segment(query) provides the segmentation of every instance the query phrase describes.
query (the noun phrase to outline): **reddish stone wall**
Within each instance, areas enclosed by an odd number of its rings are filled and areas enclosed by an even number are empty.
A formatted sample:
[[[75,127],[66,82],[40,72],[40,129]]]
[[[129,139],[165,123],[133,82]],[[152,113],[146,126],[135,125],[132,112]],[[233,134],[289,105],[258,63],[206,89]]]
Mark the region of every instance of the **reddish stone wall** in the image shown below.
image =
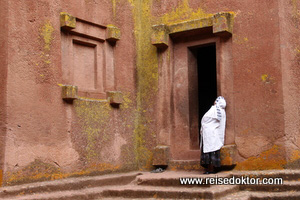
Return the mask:
[[[8,43],[7,48],[1,48],[1,52],[7,50],[8,54],[3,53],[4,57],[0,62],[5,64],[8,59],[7,102],[7,108],[9,112],[7,119],[7,132],[5,152],[0,155],[5,157],[4,166],[7,184],[37,180],[60,178],[80,174],[100,173],[117,170],[136,169],[135,155],[133,145],[132,133],[134,128],[135,107],[134,42],[132,33],[133,27],[130,4],[124,1],[120,9],[119,15],[114,14],[112,2],[87,0],[74,2],[64,1],[5,1],[0,4],[7,3],[9,32],[7,36],[2,36]],[[115,90],[122,91],[124,97],[123,104],[118,108],[112,107],[107,101],[105,96],[101,99],[90,99],[83,95],[72,103],[63,101],[61,97],[61,84],[73,84],[64,80],[62,60],[67,58],[62,56],[60,21],[60,12],[66,12],[78,18],[104,26],[113,24],[121,29],[123,39],[115,45]],[[2,84],[1,94],[5,93],[6,84]],[[1,28],[8,24],[4,19],[1,23]],[[6,10],[5,5],[0,8]],[[1,123],[6,121],[1,119]]]
[[[299,23],[299,6],[296,1],[275,2],[267,1],[253,3],[236,1],[226,1],[221,4],[215,1],[173,1],[167,5],[165,2],[153,2],[153,8],[152,12],[157,18],[156,24],[162,23],[176,23],[191,20],[196,16],[208,16],[213,13],[230,11],[235,14],[232,39],[232,52],[228,52],[232,60],[233,77],[234,81],[233,91],[224,95],[227,99],[233,97],[234,101],[230,101],[227,110],[229,114],[227,123],[234,126],[234,133],[226,136],[226,144],[236,143],[238,149],[237,164],[236,169],[276,169],[290,166],[299,167],[299,147],[297,143],[299,133],[297,117],[299,105],[295,100],[299,92],[298,83],[294,77],[297,77],[297,49],[299,34],[296,30]]]
[[[289,1],[279,1],[279,15],[280,33],[281,37],[280,41],[281,61],[282,80],[284,111],[284,130],[285,136],[282,141],[286,148],[286,156],[288,163],[286,167],[299,168],[300,158],[300,122],[299,120],[300,104],[299,100],[300,96],[300,87],[299,83],[300,69],[300,36],[299,32],[300,22],[300,2],[295,0]]]
[[[168,25],[208,17],[219,12],[229,12],[234,15],[233,35],[227,41],[226,49],[231,49],[222,54],[222,59],[233,65],[223,70],[232,70],[233,77],[225,77],[225,80],[232,80],[233,84],[230,88],[222,88],[228,101],[228,134],[226,138],[226,144],[236,143],[238,152],[237,161],[237,169],[269,169],[291,167],[299,167],[299,81],[299,2],[294,0],[283,1],[256,1],[250,5],[248,1],[232,0],[220,1],[202,0],[141,1],[137,0],[114,0],[110,1],[80,0],[70,2],[66,0],[13,1],[3,0],[0,4],[0,44],[1,83],[0,90],[1,143],[6,142],[0,149],[0,166],[5,172],[6,184],[36,180],[61,178],[74,175],[105,173],[119,170],[150,169],[152,162],[152,150],[158,144],[170,145],[174,128],[173,73],[172,68],[163,71],[160,64],[173,65],[172,44],[164,52],[164,56],[160,56],[162,52],[151,44],[152,25],[164,24]],[[111,106],[106,99],[105,86],[101,97],[92,97],[81,91],[79,98],[71,102],[63,101],[61,97],[62,84],[74,84],[65,77],[65,70],[70,60],[76,60],[71,54],[66,61],[62,44],[65,37],[60,29],[60,12],[66,12],[91,24],[101,25],[104,30],[109,23],[119,28],[121,32],[121,38],[114,46],[100,40],[102,45],[109,45],[111,58],[104,65],[113,63],[114,70],[103,73],[103,81],[109,80],[114,90],[123,92],[123,102],[119,107]],[[80,53],[90,54],[92,49],[75,49]],[[89,87],[94,83],[78,82]],[[96,61],[88,59],[91,63]]]
[[[8,39],[7,41],[8,27],[8,20],[7,16],[8,12],[7,7],[7,2],[5,1],[1,1],[0,4],[0,30],[1,28],[0,35],[0,47],[1,45],[0,52],[0,120],[0,173],[0,185],[2,185],[2,180],[4,161],[5,144],[6,132],[6,118],[7,114],[6,103],[6,95],[7,67],[7,47]]]

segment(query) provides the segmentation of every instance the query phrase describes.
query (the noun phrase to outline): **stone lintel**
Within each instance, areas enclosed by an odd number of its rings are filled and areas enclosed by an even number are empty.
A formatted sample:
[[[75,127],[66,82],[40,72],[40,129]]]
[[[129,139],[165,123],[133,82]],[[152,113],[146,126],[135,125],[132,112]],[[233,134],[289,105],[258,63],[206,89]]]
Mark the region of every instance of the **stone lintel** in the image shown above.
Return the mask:
[[[69,14],[65,12],[61,12],[60,15],[60,25],[62,29],[66,30],[70,30],[76,28],[76,18]]]
[[[170,35],[182,32],[205,29],[210,28],[212,29],[212,33],[221,37],[225,37],[230,36],[232,35],[234,14],[230,12],[221,12],[214,15],[209,15],[208,17],[179,23],[170,25],[154,25],[153,27],[154,31],[151,37],[151,41],[153,45],[157,46],[159,48],[164,47],[168,47],[169,43],[169,35]]]
[[[233,21],[234,15],[230,13],[218,13],[214,15],[213,26],[213,33],[220,36],[230,36],[232,35],[233,25]]]
[[[156,166],[168,166],[169,162],[169,153],[170,149],[169,146],[168,146],[159,145],[154,148],[153,159],[153,165]]]
[[[77,86],[69,85],[63,85],[61,86],[62,88],[62,99],[65,100],[73,100],[78,98],[78,88]]]
[[[204,18],[195,20],[187,21],[181,23],[170,25],[169,28],[170,31],[169,34],[177,33],[182,32],[194,30],[204,28],[211,27],[213,24],[213,18],[211,17],[207,18]]]
[[[168,27],[166,25],[162,24],[160,25],[155,25],[152,27],[154,31],[151,37],[151,43],[158,48],[167,48],[169,46],[169,42]]]
[[[236,158],[235,158],[237,150],[237,146],[234,144],[230,145],[225,145],[221,148],[220,152],[221,156],[221,165],[228,166],[235,165],[236,163]]]
[[[114,105],[118,105],[123,103],[123,95],[121,91],[110,91],[106,93],[108,94],[107,95],[109,103]]]
[[[120,29],[112,25],[107,25],[106,38],[107,41],[110,42],[114,42],[118,41],[121,37],[121,33]]]

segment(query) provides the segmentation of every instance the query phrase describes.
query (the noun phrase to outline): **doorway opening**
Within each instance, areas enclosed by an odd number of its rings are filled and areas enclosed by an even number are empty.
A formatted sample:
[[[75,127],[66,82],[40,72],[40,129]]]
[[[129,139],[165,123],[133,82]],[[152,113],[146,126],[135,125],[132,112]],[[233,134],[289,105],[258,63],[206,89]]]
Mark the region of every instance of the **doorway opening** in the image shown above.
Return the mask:
[[[201,125],[201,120],[203,116],[210,108],[214,103],[214,102],[217,97],[217,86],[216,53],[216,46],[215,44],[212,44],[198,48],[197,49],[197,62],[198,90],[198,101],[199,109],[198,114],[199,112],[199,129]]]
[[[216,46],[215,43],[211,43],[203,45],[189,48],[191,53],[189,59],[189,105],[190,133],[190,150],[199,150],[199,134],[201,126],[201,120],[203,116],[210,108],[213,104],[218,95],[217,72]]]

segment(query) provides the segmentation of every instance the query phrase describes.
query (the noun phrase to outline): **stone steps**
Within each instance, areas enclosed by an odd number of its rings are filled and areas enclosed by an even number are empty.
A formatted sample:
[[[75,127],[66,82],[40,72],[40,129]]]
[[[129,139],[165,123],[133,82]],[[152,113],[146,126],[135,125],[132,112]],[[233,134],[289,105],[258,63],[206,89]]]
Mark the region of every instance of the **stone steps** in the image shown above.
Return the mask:
[[[99,176],[82,177],[70,178],[60,180],[40,182],[26,184],[13,186],[5,187],[0,188],[0,198],[6,198],[22,194],[23,195],[50,192],[74,190],[80,190],[80,189],[112,185],[124,185],[128,184],[134,180],[141,173],[137,172],[130,172],[132,173],[115,174]]]
[[[163,173],[159,174],[145,173],[142,175],[137,177],[136,182],[134,182],[138,185],[151,186],[162,186],[183,187],[208,187],[212,186],[208,183],[208,184],[205,183],[203,178],[215,178],[217,174],[214,174],[204,175],[198,172],[192,172],[186,173],[178,171],[170,171],[172,172]],[[203,179],[203,184],[181,184],[180,179],[181,178],[196,178]],[[232,176],[228,173],[220,173],[219,172],[218,177],[228,178]]]
[[[271,171],[243,172],[236,171],[224,172],[216,174],[204,175],[197,171],[192,172],[168,171],[161,173],[136,172],[88,177],[69,178],[61,180],[41,182],[0,188],[0,199],[8,200],[61,200],[78,199],[82,200],[99,199],[157,199],[213,199],[230,200],[234,199],[247,200],[265,200],[269,199],[280,200],[300,199],[300,170],[275,170]],[[179,179],[188,177],[195,178],[206,178],[208,177],[215,178],[216,176],[226,178],[243,176],[256,177],[270,177],[274,178],[281,177],[285,179],[282,185],[189,185],[181,185]]]
[[[170,187],[142,186],[135,186],[134,187],[130,186],[123,186],[118,188],[105,190],[103,192],[103,197],[115,197],[138,198],[158,198],[181,199],[215,199],[224,195],[230,193],[234,192],[238,190],[238,186],[233,185],[231,186],[212,186],[209,188],[188,188],[184,187],[180,188],[176,187]]]
[[[98,187],[88,188],[77,190],[70,190],[60,191],[46,192],[25,194],[20,194],[16,196],[13,197],[11,196],[0,199],[7,200],[88,200],[100,198],[102,197],[102,193],[105,188],[109,187],[111,186],[101,186],[103,187]]]
[[[233,193],[221,198],[221,200],[233,200],[237,199],[246,200],[271,200],[269,199],[276,200],[296,200],[300,199],[300,170],[271,170],[269,171],[260,171],[238,172],[232,172],[231,175],[237,177],[244,176],[248,176],[252,178],[283,178],[283,184],[271,185],[265,185],[261,184],[257,185],[239,185],[240,191]]]
[[[219,199],[220,200],[299,200],[300,198],[300,194],[299,189],[297,193],[297,191],[279,192],[260,192],[246,191],[242,191],[230,194],[226,196]]]
[[[300,191],[300,181],[284,181],[282,185],[240,185],[240,190],[256,191],[273,192],[277,192],[294,191]]]
[[[254,171],[231,171],[230,174],[232,176],[237,176],[235,177],[244,176],[256,177],[273,178],[283,178],[284,181],[300,181],[300,170],[296,169],[298,170],[272,170]]]

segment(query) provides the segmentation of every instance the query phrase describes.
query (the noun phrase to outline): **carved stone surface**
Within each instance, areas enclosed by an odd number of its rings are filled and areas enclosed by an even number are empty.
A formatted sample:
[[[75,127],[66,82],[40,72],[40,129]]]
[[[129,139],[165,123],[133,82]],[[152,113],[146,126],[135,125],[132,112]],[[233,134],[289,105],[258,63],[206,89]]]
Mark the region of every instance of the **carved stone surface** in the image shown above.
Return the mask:
[[[77,94],[78,92],[78,88],[77,86],[69,85],[63,85],[62,88],[62,99],[67,100],[73,100],[78,98]]]
[[[114,78],[115,70],[114,46],[112,43],[120,39],[120,31],[117,27],[110,25],[105,26],[82,18],[74,17],[67,13],[63,12],[60,16],[61,17],[62,31],[61,39],[62,43],[62,66],[64,83],[78,86],[78,94],[81,96],[99,99],[106,98],[106,91],[115,91],[115,76]]]
[[[76,18],[69,14],[64,12],[61,12],[60,15],[60,20],[61,28],[63,29],[70,30],[76,28]]]
[[[163,25],[156,25],[152,27],[154,31],[151,37],[151,40],[152,44],[159,48],[167,48],[169,44],[168,45],[169,41],[168,29],[166,25],[162,24]]]
[[[115,42],[119,40],[121,36],[121,34],[120,29],[119,29],[116,27],[112,25],[107,25],[106,40],[110,42]]]
[[[123,96],[122,92],[118,91],[109,91],[108,93],[107,91],[108,100],[110,103],[111,104],[121,104],[123,101]]]
[[[225,165],[228,166],[236,164],[236,160],[235,157],[237,149],[237,147],[234,143],[233,145],[226,145],[222,147],[220,152],[221,156],[221,165]]]
[[[155,25],[152,27],[154,31],[151,37],[151,41],[153,45],[154,45],[158,48],[164,48],[169,46],[169,35],[177,34],[179,33],[193,31],[198,31],[205,30],[212,27],[212,33],[217,35],[221,37],[226,37],[232,35],[234,14],[227,12],[221,12],[207,17],[194,20],[186,21],[180,23],[169,25],[165,25],[163,24],[159,25]]]
[[[153,165],[156,166],[167,166],[169,163],[169,146],[157,146],[154,148],[153,159]]]
[[[213,33],[222,36],[230,36],[232,34],[233,24],[233,15],[229,13],[219,13],[214,16],[213,27]]]

